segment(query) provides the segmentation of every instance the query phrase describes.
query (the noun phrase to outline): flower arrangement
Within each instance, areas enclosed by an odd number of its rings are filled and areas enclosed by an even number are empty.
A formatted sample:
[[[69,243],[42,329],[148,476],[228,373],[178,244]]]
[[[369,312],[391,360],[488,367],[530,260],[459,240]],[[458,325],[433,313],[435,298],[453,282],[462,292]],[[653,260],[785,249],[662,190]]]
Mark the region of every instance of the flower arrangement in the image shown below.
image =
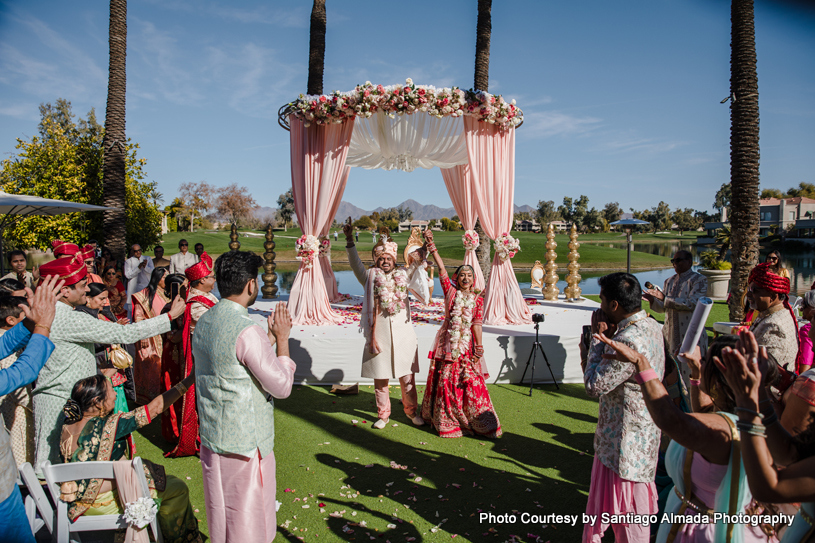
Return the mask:
[[[320,241],[319,252],[319,256],[326,257],[330,258],[331,247],[331,243],[329,237],[323,237]]]
[[[130,525],[141,529],[151,523],[156,516],[158,509],[156,503],[152,498],[146,497],[140,497],[136,501],[126,504],[124,514],[126,522]]]
[[[316,236],[303,234],[295,243],[295,246],[297,253],[296,259],[304,263],[304,269],[311,269],[314,260],[317,256],[320,249],[320,242]]]
[[[507,260],[509,258],[513,258],[520,250],[519,241],[508,233],[505,232],[493,241],[495,241],[495,249],[502,262]]]
[[[473,311],[476,304],[476,294],[472,292],[468,293],[457,291],[453,306],[450,312],[451,322],[450,338],[451,344],[451,355],[454,360],[458,359],[462,355],[469,349],[472,337],[472,327]]]
[[[308,126],[312,123],[323,124],[337,124],[354,117],[367,118],[379,110],[390,116],[423,112],[438,117],[460,117],[466,115],[474,117],[481,121],[496,125],[504,129],[517,126],[523,122],[523,111],[515,105],[515,99],[508,102],[500,95],[496,96],[484,91],[464,91],[457,87],[437,89],[433,86],[416,86],[409,77],[403,85],[374,85],[369,81],[349,92],[335,91],[328,95],[302,95],[290,104],[292,113]]]
[[[387,275],[376,267],[374,281],[374,295],[379,301],[380,306],[384,314],[388,316],[394,315],[406,307],[408,278],[405,270],[396,270],[392,274]]]
[[[462,237],[464,247],[466,251],[472,251],[476,250],[479,246],[480,242],[479,237],[476,231],[472,230],[467,230]]]

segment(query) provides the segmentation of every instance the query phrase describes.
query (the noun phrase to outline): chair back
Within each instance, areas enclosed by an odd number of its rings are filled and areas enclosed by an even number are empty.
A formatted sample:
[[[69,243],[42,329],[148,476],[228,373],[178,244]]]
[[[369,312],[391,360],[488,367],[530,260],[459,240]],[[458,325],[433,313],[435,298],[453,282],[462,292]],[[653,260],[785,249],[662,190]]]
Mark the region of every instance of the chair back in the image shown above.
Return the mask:
[[[57,505],[57,509],[55,517],[55,538],[58,543],[68,543],[79,539],[70,536],[73,532],[90,531],[115,530],[127,529],[127,525],[123,514],[83,516],[77,519],[72,523],[68,518],[68,505],[60,499],[60,484],[64,482],[95,478],[100,479],[114,479],[113,461],[91,461],[52,465],[47,461],[42,468],[50,494]],[[148,483],[144,474],[142,459],[136,456],[131,462],[144,496],[150,496]],[[164,543],[158,524],[157,517],[149,525],[157,543]]]
[[[24,499],[24,503],[27,517],[33,534],[36,534],[44,525],[49,533],[53,533],[54,516],[55,512],[51,503],[48,499],[39,480],[36,476],[30,463],[26,462],[18,466],[19,473],[22,484],[27,490],[28,494]],[[40,519],[35,515],[39,511]]]

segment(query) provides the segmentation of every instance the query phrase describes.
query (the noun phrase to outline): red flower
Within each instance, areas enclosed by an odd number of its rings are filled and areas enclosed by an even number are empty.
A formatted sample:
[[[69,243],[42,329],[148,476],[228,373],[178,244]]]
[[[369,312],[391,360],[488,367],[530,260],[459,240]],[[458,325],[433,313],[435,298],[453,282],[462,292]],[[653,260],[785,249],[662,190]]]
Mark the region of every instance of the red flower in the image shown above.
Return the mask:
[[[320,96],[319,98],[319,102],[324,103],[326,102],[326,97],[324,96]]]

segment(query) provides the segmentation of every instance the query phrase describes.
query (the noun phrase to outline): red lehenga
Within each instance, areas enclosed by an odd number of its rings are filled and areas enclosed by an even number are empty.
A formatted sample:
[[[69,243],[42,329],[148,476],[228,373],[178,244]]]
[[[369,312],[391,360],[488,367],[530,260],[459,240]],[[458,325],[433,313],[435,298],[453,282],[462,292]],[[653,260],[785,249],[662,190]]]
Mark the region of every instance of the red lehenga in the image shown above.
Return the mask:
[[[437,335],[430,355],[431,363],[422,405],[421,414],[423,419],[431,424],[439,431],[440,437],[451,438],[460,437],[464,434],[476,434],[491,438],[502,436],[502,430],[486,386],[485,379],[488,375],[484,362],[474,362],[472,356],[473,338],[464,352],[454,361],[450,350],[451,315],[455,302],[457,291],[442,267],[440,274],[440,281],[445,295],[445,319]],[[472,326],[482,324],[483,314],[483,297],[477,295],[472,317]]]

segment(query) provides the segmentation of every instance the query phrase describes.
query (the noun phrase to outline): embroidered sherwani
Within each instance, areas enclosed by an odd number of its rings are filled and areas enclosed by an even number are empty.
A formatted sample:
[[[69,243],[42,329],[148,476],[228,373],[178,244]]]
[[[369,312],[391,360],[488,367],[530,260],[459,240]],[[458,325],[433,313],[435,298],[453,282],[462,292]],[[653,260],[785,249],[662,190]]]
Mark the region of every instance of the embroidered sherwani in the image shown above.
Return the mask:
[[[672,354],[676,354],[680,348],[698,301],[707,294],[707,278],[701,274],[692,270],[687,271],[670,277],[664,283],[665,300],[656,299],[649,305],[654,312],[665,313],[665,320],[663,328],[663,333]],[[707,334],[703,332],[698,343],[704,356],[707,346]]]
[[[59,435],[63,422],[62,408],[69,397],[74,384],[79,380],[97,374],[94,343],[107,344],[131,344],[142,339],[168,332],[170,328],[170,319],[165,315],[124,326],[100,320],[82,312],[77,312],[68,304],[57,301],[55,318],[51,327],[50,337],[56,348],[39,374],[33,394],[35,425],[35,469],[39,474],[45,461],[49,459],[53,465],[59,462]]]
[[[276,535],[276,479],[274,453],[274,398],[287,398],[291,392],[296,366],[290,358],[276,356],[266,332],[249,318],[247,308],[224,298],[199,320],[199,333],[193,338],[193,350],[196,362],[196,384],[198,399],[204,491],[210,537],[213,542],[268,543]]]
[[[767,348],[768,352],[780,366],[786,366],[790,371],[794,371],[798,350],[798,335],[796,323],[788,309],[782,304],[778,304],[764,311],[759,313],[750,326],[750,331],[754,333],[758,344]]]

